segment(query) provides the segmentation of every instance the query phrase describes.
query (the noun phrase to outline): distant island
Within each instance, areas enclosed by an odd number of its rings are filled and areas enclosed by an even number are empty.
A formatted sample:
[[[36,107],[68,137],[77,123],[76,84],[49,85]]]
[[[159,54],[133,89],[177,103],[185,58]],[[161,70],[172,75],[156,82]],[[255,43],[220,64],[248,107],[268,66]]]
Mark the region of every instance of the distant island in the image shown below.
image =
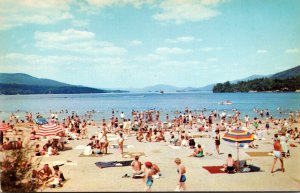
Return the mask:
[[[18,95],[33,94],[70,94],[93,93],[118,93],[127,92],[129,91],[115,90],[107,90],[88,87],[82,86],[72,85],[48,79],[41,79],[22,73],[0,73],[0,94],[5,95],[15,95],[20,94]]]
[[[220,83],[216,84],[213,88],[213,92],[215,93],[226,92],[294,92],[300,90],[300,66],[298,66],[291,69],[281,72],[275,74],[267,78],[260,78],[252,80],[244,81],[239,81],[236,83],[231,83],[228,81],[224,83]]]

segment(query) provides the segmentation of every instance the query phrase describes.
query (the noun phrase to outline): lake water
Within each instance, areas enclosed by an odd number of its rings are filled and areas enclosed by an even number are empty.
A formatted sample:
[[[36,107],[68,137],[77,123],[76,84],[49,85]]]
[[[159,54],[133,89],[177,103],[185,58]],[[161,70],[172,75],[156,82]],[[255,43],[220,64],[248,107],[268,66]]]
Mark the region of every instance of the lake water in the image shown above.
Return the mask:
[[[69,112],[74,111],[80,115],[87,111],[95,110],[94,119],[99,120],[105,117],[106,119],[110,117],[112,109],[118,110],[118,116],[123,111],[128,118],[131,118],[130,114],[133,109],[139,111],[151,109],[155,109],[161,111],[161,117],[163,121],[167,112],[172,119],[175,111],[183,111],[187,106],[191,110],[198,110],[207,109],[205,113],[206,115],[212,110],[216,110],[220,113],[221,111],[226,110],[228,114],[232,114],[232,109],[238,109],[242,114],[242,118],[246,113],[252,118],[257,115],[252,108],[265,109],[269,109],[271,113],[274,117],[287,117],[286,112],[300,110],[300,93],[167,93],[163,94],[153,93],[123,93],[121,94],[77,94],[41,95],[14,95],[10,96],[4,95],[0,95],[0,119],[7,119],[12,111],[22,119],[23,114],[27,111],[35,113],[39,112],[45,116],[49,116],[50,110],[57,111],[68,109]],[[219,105],[219,101],[230,100],[234,103],[231,105]],[[21,113],[15,113],[18,109]],[[285,112],[281,114],[280,111]]]

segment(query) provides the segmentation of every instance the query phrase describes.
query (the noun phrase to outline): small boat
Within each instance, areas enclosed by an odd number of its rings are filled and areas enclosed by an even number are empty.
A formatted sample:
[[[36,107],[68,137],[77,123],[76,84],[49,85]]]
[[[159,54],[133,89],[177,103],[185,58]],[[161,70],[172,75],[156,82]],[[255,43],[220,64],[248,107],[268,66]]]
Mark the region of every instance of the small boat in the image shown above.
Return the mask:
[[[232,103],[232,101],[228,100],[223,101],[219,102],[220,105],[231,105]]]
[[[164,94],[164,91],[162,90],[161,89],[160,94]]]

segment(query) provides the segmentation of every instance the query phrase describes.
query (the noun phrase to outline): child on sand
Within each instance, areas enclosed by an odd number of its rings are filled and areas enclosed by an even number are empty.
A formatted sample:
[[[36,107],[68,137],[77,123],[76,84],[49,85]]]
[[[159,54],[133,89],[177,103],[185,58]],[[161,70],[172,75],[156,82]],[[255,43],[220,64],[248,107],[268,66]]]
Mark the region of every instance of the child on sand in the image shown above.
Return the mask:
[[[186,169],[184,165],[182,165],[181,160],[180,158],[176,158],[175,161],[174,161],[177,166],[177,171],[179,175],[178,181],[175,191],[187,190],[186,189],[186,184],[185,186],[186,178],[185,173],[186,175]]]
[[[153,182],[153,177],[152,177],[154,173],[153,169],[152,168],[152,163],[150,162],[145,162],[145,176],[144,180],[146,181],[146,185],[145,190],[146,192],[150,192],[151,190],[151,189]]]

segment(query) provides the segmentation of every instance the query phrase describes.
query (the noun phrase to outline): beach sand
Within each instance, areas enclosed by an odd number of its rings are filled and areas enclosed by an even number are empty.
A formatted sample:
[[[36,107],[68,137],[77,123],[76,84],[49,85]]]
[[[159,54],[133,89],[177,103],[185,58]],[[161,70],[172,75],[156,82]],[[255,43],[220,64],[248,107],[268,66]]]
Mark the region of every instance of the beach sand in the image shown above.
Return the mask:
[[[224,173],[220,174],[211,174],[206,170],[201,167],[206,166],[220,166],[224,164],[228,154],[231,153],[236,160],[236,145],[222,140],[220,148],[221,155],[216,155],[213,138],[196,138],[195,141],[203,146],[204,152],[209,151],[213,151],[214,155],[201,158],[187,157],[194,151],[188,148],[176,149],[171,149],[168,142],[149,142],[145,143],[136,141],[135,136],[130,136],[125,140],[125,144],[132,146],[129,148],[125,148],[123,152],[144,152],[146,156],[139,159],[142,163],[149,161],[156,164],[160,167],[162,175],[160,179],[154,179],[154,183],[152,187],[152,191],[174,191],[176,187],[178,175],[176,171],[176,166],[173,160],[177,157],[181,158],[187,170],[187,181],[186,183],[188,191],[300,191],[300,158],[300,144],[292,142],[298,147],[290,147],[291,157],[284,160],[285,168],[286,172],[279,171],[272,174],[270,173],[273,162],[273,156],[255,157],[251,157],[244,152],[255,151],[271,152],[273,148],[271,143],[275,130],[272,130],[270,135],[264,134],[265,140],[255,140],[255,144],[259,145],[259,149],[245,149],[241,147],[239,153],[240,160],[247,160],[247,164],[252,164],[261,168],[262,172],[228,174]],[[61,188],[44,188],[38,191],[58,192],[63,191],[144,191],[145,185],[142,179],[122,178],[125,173],[131,176],[132,170],[130,166],[124,167],[120,167],[100,168],[95,165],[95,162],[121,161],[130,160],[134,158],[123,158],[120,154],[118,149],[108,149],[109,154],[104,156],[96,157],[78,157],[83,150],[75,148],[79,145],[87,145],[88,139],[83,140],[70,140],[66,146],[73,149],[60,152],[59,156],[43,157],[41,163],[48,163],[59,162],[66,163],[59,168],[64,174],[67,180]],[[89,133],[93,134],[98,130],[97,127],[88,126]],[[279,159],[275,166],[275,170],[280,168]],[[115,141],[111,141],[109,145],[117,143]],[[299,129],[299,124],[294,124],[293,129],[296,125]],[[170,135],[166,134],[167,141]],[[67,164],[67,160],[73,161]],[[225,132],[221,132],[222,137]]]

